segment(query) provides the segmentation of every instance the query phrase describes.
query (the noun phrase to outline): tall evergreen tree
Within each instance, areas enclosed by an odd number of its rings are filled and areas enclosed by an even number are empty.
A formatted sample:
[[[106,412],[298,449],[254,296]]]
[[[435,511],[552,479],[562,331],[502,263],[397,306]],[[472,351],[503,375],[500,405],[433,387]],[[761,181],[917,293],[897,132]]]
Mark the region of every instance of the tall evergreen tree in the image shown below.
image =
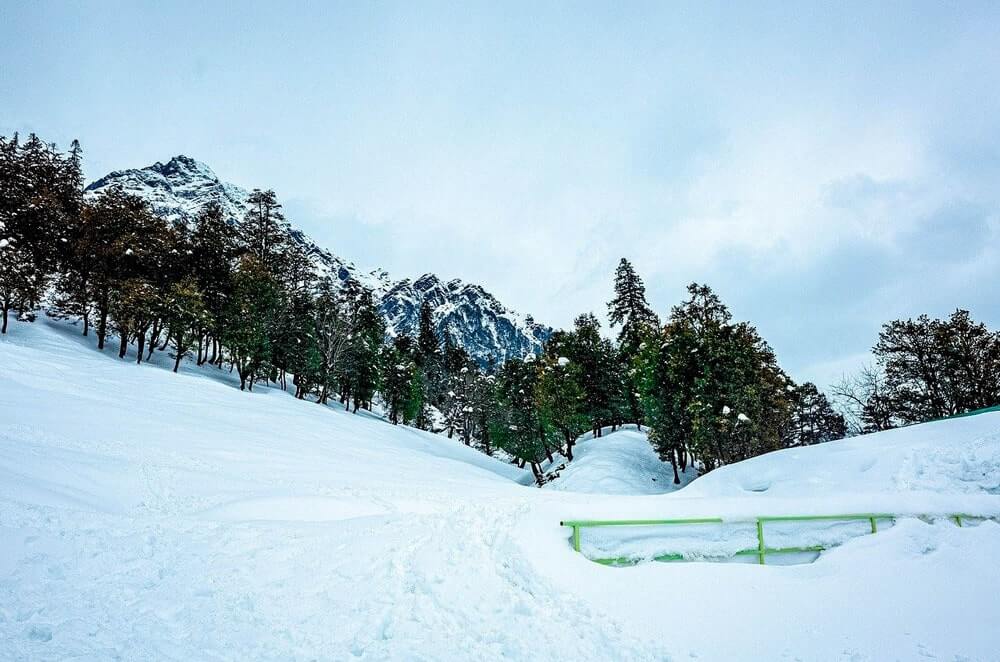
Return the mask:
[[[257,263],[265,269],[274,277],[282,272],[283,264],[290,250],[290,237],[283,227],[284,218],[275,193],[271,190],[263,191],[254,188],[247,200],[247,212],[238,229],[240,242],[242,251],[254,257]]]
[[[271,340],[280,303],[279,288],[265,266],[253,256],[248,255],[243,258],[234,276],[233,292],[227,303],[225,314],[226,318],[223,342],[229,351],[231,360],[238,373],[242,390],[252,390],[255,381],[267,372],[272,354]]]
[[[580,369],[566,357],[547,354],[543,361],[540,376],[536,385],[535,397],[540,416],[545,425],[557,431],[562,437],[564,455],[568,461],[574,460],[573,449],[578,437],[588,429],[589,423],[585,408],[585,394],[580,384]]]
[[[236,230],[226,219],[219,204],[210,204],[196,217],[191,237],[191,272],[196,281],[206,312],[204,333],[211,336],[211,357],[207,347],[202,360],[214,363],[222,358],[219,344],[223,336],[224,313],[227,300],[231,294],[236,248]]]
[[[623,355],[629,362],[638,352],[641,343],[648,329],[658,327],[659,319],[647,303],[643,281],[626,258],[622,258],[616,270],[614,287],[615,295],[608,305],[611,327],[622,325],[617,339]]]

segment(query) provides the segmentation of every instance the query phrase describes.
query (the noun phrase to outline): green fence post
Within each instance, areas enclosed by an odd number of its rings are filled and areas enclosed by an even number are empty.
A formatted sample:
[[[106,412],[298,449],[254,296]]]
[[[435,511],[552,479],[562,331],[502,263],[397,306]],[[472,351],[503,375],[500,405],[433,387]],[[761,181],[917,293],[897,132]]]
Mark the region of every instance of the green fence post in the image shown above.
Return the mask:
[[[572,528],[573,545],[575,552],[581,552],[580,541],[580,527],[575,524]]]
[[[877,533],[877,529],[876,520],[873,516],[871,519],[870,517],[871,528],[871,532],[872,534]]]
[[[765,546],[763,532],[763,523],[758,517],[757,522],[758,551],[759,564],[765,564]]]

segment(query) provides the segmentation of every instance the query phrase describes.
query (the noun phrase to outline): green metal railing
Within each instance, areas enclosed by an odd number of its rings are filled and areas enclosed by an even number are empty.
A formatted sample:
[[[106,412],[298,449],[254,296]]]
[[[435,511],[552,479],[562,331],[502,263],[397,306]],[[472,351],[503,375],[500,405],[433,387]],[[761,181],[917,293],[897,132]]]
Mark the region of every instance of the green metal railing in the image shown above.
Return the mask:
[[[773,516],[725,519],[719,517],[671,519],[593,520],[569,520],[560,522],[560,526],[570,527],[572,531],[571,537],[573,549],[577,552],[581,552],[580,531],[585,528],[628,526],[662,526],[737,523],[756,523],[757,547],[740,550],[734,553],[737,556],[753,555],[758,557],[758,564],[764,565],[767,554],[819,553],[828,548],[820,545],[796,547],[768,548],[765,543],[764,524],[768,522],[860,521],[869,520],[872,535],[878,532],[878,521],[883,520],[893,521],[904,516],[886,513],[854,513],[850,514]],[[628,557],[589,559],[595,562],[606,565],[633,565],[647,559]],[[963,519],[995,519],[991,516],[982,516],[959,513],[945,516],[961,528]],[[685,555],[680,553],[666,553],[650,558],[656,561],[677,561],[686,559]],[[933,520],[934,516],[923,515],[919,516],[910,516]]]

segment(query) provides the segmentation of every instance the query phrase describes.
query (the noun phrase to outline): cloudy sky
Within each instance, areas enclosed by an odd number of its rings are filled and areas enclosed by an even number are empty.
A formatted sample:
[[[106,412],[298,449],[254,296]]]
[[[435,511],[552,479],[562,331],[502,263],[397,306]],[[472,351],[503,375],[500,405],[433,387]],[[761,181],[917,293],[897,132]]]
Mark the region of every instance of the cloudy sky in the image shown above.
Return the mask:
[[[320,243],[365,268],[383,267],[399,278],[432,272],[482,283],[508,305],[560,327],[584,310],[603,313],[619,257],[630,257],[646,281],[651,301],[661,314],[681,299],[686,282],[710,283],[740,318],[754,321],[794,377],[827,384],[861,364],[885,319],[966,308],[996,328],[1000,319],[1000,3],[650,3],[344,3],[185,4],[172,3],[0,3],[0,134],[34,131],[62,145],[81,139],[89,178],[186,154],[209,164],[221,178],[248,187],[273,187],[292,218]]]

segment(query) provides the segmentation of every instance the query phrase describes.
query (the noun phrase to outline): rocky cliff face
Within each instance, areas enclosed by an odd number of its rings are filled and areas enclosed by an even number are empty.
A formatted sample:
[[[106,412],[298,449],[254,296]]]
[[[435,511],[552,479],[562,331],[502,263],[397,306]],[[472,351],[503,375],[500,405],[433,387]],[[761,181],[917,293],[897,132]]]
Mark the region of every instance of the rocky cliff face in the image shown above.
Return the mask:
[[[285,228],[292,238],[306,249],[318,271],[334,275],[342,281],[352,278],[373,290],[387,323],[389,335],[415,334],[422,301],[427,300],[431,305],[436,326],[442,337],[448,335],[483,366],[492,359],[498,362],[538,351],[552,329],[507,308],[482,287],[459,280],[444,282],[433,274],[426,274],[413,281],[406,279],[395,281],[383,270],[363,271],[350,262],[318,246],[289,222]],[[91,183],[87,188],[88,195],[93,195],[108,187],[119,186],[125,191],[146,199],[155,213],[170,220],[190,222],[207,205],[216,202],[233,222],[243,218],[248,191],[220,180],[208,166],[187,156],[177,156],[164,163],[157,163],[147,167],[113,172]]]

